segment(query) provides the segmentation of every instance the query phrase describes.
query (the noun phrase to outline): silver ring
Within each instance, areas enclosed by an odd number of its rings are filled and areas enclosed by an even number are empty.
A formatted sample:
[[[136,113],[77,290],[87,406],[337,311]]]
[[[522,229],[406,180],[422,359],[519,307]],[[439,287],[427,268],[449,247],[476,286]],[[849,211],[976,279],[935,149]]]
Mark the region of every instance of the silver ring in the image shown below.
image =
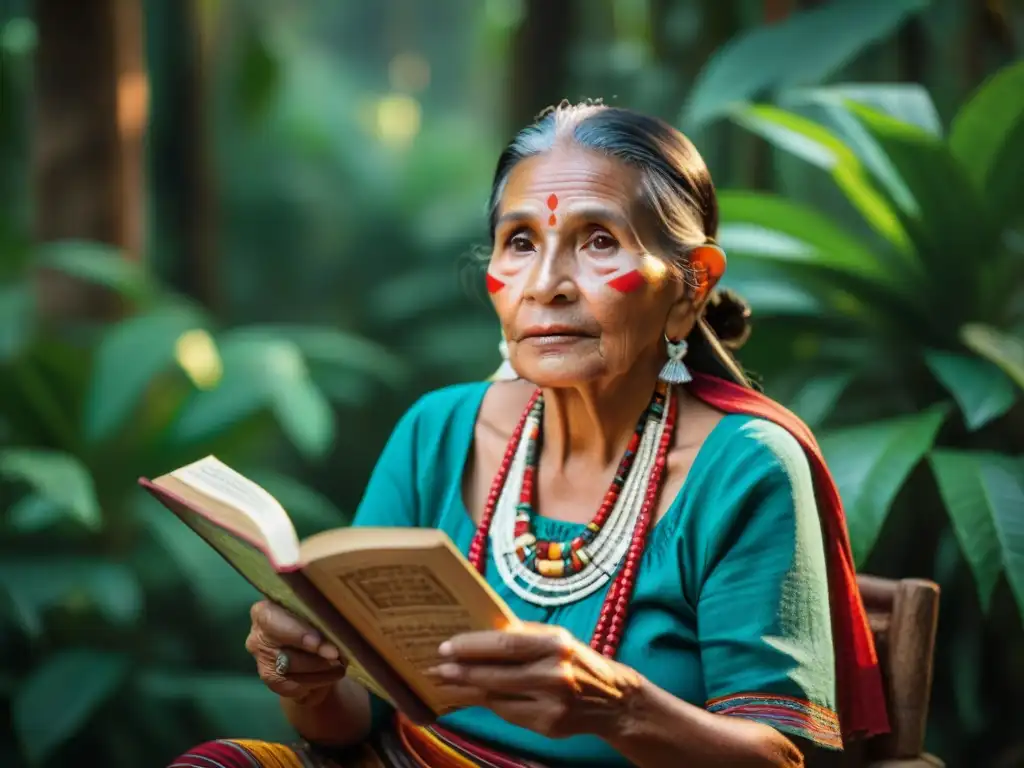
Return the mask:
[[[278,651],[275,661],[275,672],[279,677],[283,677],[287,676],[290,666],[290,657],[285,651]]]

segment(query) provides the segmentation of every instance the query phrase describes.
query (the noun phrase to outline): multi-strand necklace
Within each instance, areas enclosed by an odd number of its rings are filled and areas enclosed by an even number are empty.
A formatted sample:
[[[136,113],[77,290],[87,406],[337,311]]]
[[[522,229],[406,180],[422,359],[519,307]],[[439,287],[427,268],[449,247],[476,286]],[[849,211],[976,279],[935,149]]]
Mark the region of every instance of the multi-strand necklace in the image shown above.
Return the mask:
[[[638,423],[598,512],[579,535],[564,541],[538,540],[532,524],[536,513],[536,477],[542,438],[543,398],[539,389],[532,395],[510,440],[490,490],[484,512],[469,551],[470,562],[483,574],[489,536],[498,572],[508,587],[524,600],[550,608],[583,599],[614,579],[607,593],[590,646],[607,656],[613,656],[619,644],[640,561],[657,503],[676,420],[677,404],[669,386],[660,382]]]

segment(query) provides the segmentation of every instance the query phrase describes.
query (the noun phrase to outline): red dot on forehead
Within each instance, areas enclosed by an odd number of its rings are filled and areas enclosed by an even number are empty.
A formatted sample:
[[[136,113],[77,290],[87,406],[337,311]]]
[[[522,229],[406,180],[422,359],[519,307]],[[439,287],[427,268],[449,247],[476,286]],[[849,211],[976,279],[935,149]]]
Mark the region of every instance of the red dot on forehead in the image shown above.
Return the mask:
[[[558,202],[557,195],[551,194],[547,200],[547,205],[549,209],[553,211],[557,208]]]

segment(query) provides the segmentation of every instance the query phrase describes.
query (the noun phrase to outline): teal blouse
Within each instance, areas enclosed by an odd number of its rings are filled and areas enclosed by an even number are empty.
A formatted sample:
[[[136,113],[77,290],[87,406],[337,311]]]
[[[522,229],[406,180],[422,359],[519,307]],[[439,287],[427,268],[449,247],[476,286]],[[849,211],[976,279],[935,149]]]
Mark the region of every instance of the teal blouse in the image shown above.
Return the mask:
[[[675,501],[650,533],[617,659],[676,697],[718,713],[754,719],[830,748],[841,744],[836,715],[834,661],[823,541],[808,462],[794,437],[777,425],[744,415],[728,415],[720,420],[701,448]],[[435,527],[446,532],[465,554],[476,529],[462,497],[462,480],[471,449],[476,418],[489,382],[455,385],[423,396],[399,422],[373,473],[355,517],[354,525]],[[513,755],[554,765],[625,766],[630,764],[598,736],[585,735],[556,740],[513,726],[486,709],[472,707],[441,718],[443,726]],[[545,608],[523,601],[504,585],[491,560],[484,576],[522,620],[560,625],[588,644],[607,590],[565,606]],[[580,532],[582,525],[540,517],[534,521],[538,538],[564,540]],[[387,705],[374,699],[374,721],[378,726],[389,713]]]

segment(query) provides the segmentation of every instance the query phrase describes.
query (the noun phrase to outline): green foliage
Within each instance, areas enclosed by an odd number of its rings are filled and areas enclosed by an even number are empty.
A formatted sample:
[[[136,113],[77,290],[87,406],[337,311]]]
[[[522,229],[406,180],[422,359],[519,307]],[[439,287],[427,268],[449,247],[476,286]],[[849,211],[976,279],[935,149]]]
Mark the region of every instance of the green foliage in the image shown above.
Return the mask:
[[[722,192],[724,242],[740,288],[759,283],[753,294],[754,311],[775,321],[808,316],[807,310],[757,298],[774,282],[777,295],[797,285],[818,297],[816,343],[825,351],[858,341],[862,363],[831,383],[828,401],[849,408],[861,398],[860,412],[874,414],[876,421],[825,431],[821,441],[844,498],[855,554],[862,563],[874,547],[901,488],[929,453],[940,493],[983,602],[988,604],[997,576],[1005,575],[1024,613],[1024,548],[1018,492],[1024,481],[1024,442],[1006,419],[1024,389],[1024,314],[1024,257],[1008,246],[1007,230],[1015,223],[1006,210],[1003,173],[1020,175],[1012,163],[1024,136],[1024,64],[1015,64],[986,82],[955,118],[948,140],[930,124],[933,113],[918,90],[910,105],[887,100],[884,87],[804,92],[793,102],[826,107],[823,117],[764,104],[734,109],[734,120],[779,148],[826,171],[876,237],[864,240],[797,202],[745,192]],[[962,428],[941,429],[946,412],[943,389],[959,406]],[[997,446],[1003,455],[971,451],[973,445]],[[901,416],[907,402],[920,413]],[[901,105],[897,111],[883,112],[888,102]]]
[[[223,709],[246,716],[234,725],[264,723],[270,733],[283,733],[277,701],[253,679],[237,679],[223,672],[208,680],[194,670],[210,652],[205,636],[217,626],[239,626],[256,594],[211,549],[133,486],[136,476],[162,474],[189,460],[214,451],[278,492],[300,526],[322,528],[344,524],[345,518],[328,499],[300,482],[260,467],[280,435],[308,460],[321,460],[335,439],[335,406],[313,372],[343,374],[365,382],[365,392],[404,381],[405,366],[374,342],[341,331],[314,326],[248,326],[225,328],[183,298],[158,289],[149,276],[110,248],[72,242],[47,248],[28,265],[31,271],[8,290],[27,290],[28,274],[55,269],[116,291],[139,310],[117,322],[72,335],[35,324],[33,302],[22,302],[15,326],[32,330],[4,360],[4,395],[0,419],[15,427],[0,455],[0,492],[8,503],[0,527],[0,592],[5,600],[0,618],[14,658],[12,711],[21,753],[31,766],[49,764],[85,733],[102,711],[111,721],[99,734],[131,729],[171,750],[182,748],[178,708],[204,716]],[[179,678],[181,667],[190,671],[192,683],[186,688],[154,683]]]
[[[738,35],[716,52],[699,76],[691,93],[682,121],[691,129],[728,113],[734,106],[762,96],[766,92],[820,82],[836,72],[869,44],[889,36],[912,15],[928,6],[928,0],[839,0],[810,12],[795,14],[777,25],[753,28]]]

